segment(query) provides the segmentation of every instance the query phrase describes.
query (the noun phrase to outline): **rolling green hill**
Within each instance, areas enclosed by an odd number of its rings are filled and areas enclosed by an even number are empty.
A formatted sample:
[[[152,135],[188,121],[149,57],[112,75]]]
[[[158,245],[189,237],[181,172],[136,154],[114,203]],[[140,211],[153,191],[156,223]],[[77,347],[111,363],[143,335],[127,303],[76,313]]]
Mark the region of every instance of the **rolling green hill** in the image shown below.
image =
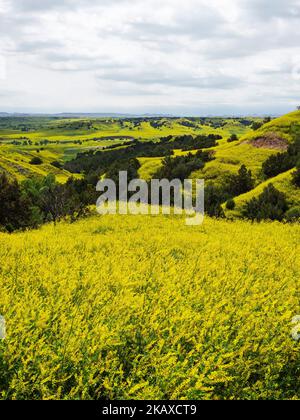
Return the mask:
[[[62,182],[67,179],[70,174],[53,167],[49,164],[54,161],[64,162],[73,158],[81,151],[102,149],[108,146],[120,144],[125,140],[138,139],[143,141],[154,140],[170,135],[176,136],[187,134],[194,135],[216,133],[228,138],[233,132],[242,135],[251,131],[250,125],[258,119],[251,118],[247,119],[195,118],[190,119],[180,118],[134,118],[128,119],[102,118],[98,119],[84,118],[71,119],[52,117],[9,117],[0,119],[0,169],[4,170],[21,180],[29,176],[38,175],[44,175],[50,172],[55,174]],[[38,167],[33,166],[29,164],[30,160],[37,156],[43,160],[43,164]],[[148,174],[147,166],[144,173]],[[149,168],[149,162],[144,162]]]
[[[246,139],[253,140],[253,138],[263,136],[267,133],[275,133],[281,137],[287,139],[288,141],[292,141],[293,137],[300,134],[300,111],[296,111],[291,113],[290,113],[274,120],[264,125],[258,130],[254,134],[252,133],[246,136]]]
[[[259,196],[263,191],[270,183],[274,185],[274,187],[285,194],[291,207],[300,206],[300,191],[292,183],[292,173],[295,170],[290,170],[275,177],[261,183],[257,185],[257,187],[251,191],[245,194],[239,196],[235,199],[236,207],[233,211],[226,211],[226,215],[229,217],[239,217],[244,206],[246,202],[247,202],[253,198]]]
[[[96,151],[119,146],[126,147],[133,140],[158,142],[166,136],[199,135],[217,134],[223,137],[211,150],[214,154],[214,159],[206,164],[204,168],[191,173],[191,178],[204,178],[207,185],[222,187],[231,175],[236,174],[242,164],[251,170],[255,181],[255,188],[248,193],[235,197],[236,209],[225,213],[229,216],[239,216],[246,201],[261,194],[265,186],[271,183],[279,190],[285,193],[289,202],[293,207],[300,204],[299,190],[291,182],[293,169],[266,180],[262,172],[262,165],[270,156],[286,150],[288,146],[300,133],[300,110],[263,124],[263,119],[253,118],[111,118],[80,118],[34,117],[0,118],[0,168],[20,180],[34,176],[44,176],[50,173],[54,174],[59,182],[65,182],[72,174],[62,167],[64,163],[75,158],[79,152]],[[148,180],[162,167],[163,156],[147,157],[141,157],[137,159],[141,165],[137,175]],[[188,150],[175,149],[174,156],[188,155]],[[39,165],[33,165],[30,160],[37,157],[42,161]],[[228,138],[235,133],[238,137],[237,141],[228,142]],[[255,130],[251,129],[254,124],[262,126]],[[74,176],[81,177],[80,173]],[[196,153],[197,149],[190,152]]]
[[[276,119],[264,125],[258,130],[249,132],[238,141],[230,143],[221,141],[217,147],[213,148],[216,159],[208,163],[203,170],[192,173],[193,178],[204,178],[206,182],[215,185],[222,185],[230,174],[236,174],[242,164],[246,165],[252,172],[255,179],[256,187],[250,192],[235,198],[236,206],[235,210],[226,212],[226,216],[239,216],[244,205],[248,201],[252,198],[258,196],[268,184],[272,183],[278,190],[286,194],[288,200],[291,206],[295,206],[300,205],[300,191],[292,183],[292,173],[294,169],[284,172],[273,178],[266,180],[262,173],[262,164],[272,155],[285,151],[287,147],[296,137],[300,135],[300,110]]]

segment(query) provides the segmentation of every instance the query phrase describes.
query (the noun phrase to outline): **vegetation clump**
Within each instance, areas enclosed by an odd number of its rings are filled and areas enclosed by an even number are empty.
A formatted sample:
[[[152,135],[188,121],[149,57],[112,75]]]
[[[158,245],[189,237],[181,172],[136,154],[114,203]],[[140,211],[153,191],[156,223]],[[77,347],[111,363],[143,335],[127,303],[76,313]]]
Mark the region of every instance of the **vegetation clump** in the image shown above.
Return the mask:
[[[228,144],[229,143],[233,142],[238,141],[238,136],[236,134],[232,134],[228,139],[227,142],[228,140]]]
[[[41,158],[39,157],[34,157],[30,160],[30,164],[33,165],[41,165],[43,162]]]
[[[243,214],[249,219],[258,221],[265,220],[275,220],[282,221],[288,209],[288,204],[285,195],[281,192],[276,189],[272,184],[269,184],[264,190],[262,194],[257,197],[252,198],[248,203],[247,201]]]
[[[282,153],[278,153],[269,157],[263,164],[262,170],[267,179],[268,178],[274,177],[281,173],[285,172],[295,167],[300,158],[300,136],[296,141],[289,145],[287,152]]]

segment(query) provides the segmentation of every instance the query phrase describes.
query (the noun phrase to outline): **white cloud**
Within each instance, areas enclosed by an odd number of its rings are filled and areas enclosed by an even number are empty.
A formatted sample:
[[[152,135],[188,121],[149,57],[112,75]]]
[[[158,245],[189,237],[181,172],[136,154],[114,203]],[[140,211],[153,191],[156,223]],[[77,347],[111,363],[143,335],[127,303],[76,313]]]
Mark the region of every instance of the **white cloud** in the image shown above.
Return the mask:
[[[267,111],[271,103],[279,112],[293,108],[300,89],[298,74],[299,64],[300,6],[298,0],[213,0],[209,3],[203,0],[112,0],[0,0],[0,58],[6,65],[5,78],[0,76],[0,110],[79,111],[146,111],[192,113],[209,112],[215,107],[216,113],[240,110],[240,112]],[[11,96],[1,92],[15,92]]]

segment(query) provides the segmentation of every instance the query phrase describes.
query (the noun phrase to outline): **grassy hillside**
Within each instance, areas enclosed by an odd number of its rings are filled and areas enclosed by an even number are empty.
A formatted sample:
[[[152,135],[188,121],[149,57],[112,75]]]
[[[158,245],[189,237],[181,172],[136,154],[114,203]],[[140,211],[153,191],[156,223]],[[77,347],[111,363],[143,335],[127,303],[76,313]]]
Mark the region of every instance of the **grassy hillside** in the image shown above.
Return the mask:
[[[243,163],[252,171],[258,182],[264,182],[261,178],[261,168],[263,163],[268,157],[281,151],[281,148],[271,147],[267,144],[263,147],[263,143],[260,147],[255,147],[255,139],[264,137],[270,134],[277,134],[278,137],[285,139],[290,142],[294,139],[296,135],[300,134],[300,110],[279,118],[277,118],[266,124],[256,131],[251,130],[236,142],[230,143],[223,141],[219,142],[219,146],[213,149],[216,153],[216,160],[208,164],[203,171],[196,173],[194,177],[202,175],[205,179],[221,182],[226,174],[235,173]]]
[[[275,177],[261,183],[253,190],[245,194],[239,196],[235,199],[236,207],[234,211],[230,211],[226,210],[226,215],[229,217],[239,217],[243,208],[248,201],[255,197],[258,197],[268,185],[268,184],[272,183],[275,187],[277,189],[285,194],[288,200],[291,207],[300,206],[300,193],[299,188],[296,188],[292,183],[292,174],[295,170],[290,170]]]
[[[0,148],[0,171],[4,171],[15,177],[19,180],[23,180],[29,177],[36,176],[45,176],[50,173],[54,174],[59,182],[65,182],[71,175],[70,173],[62,169],[57,168],[51,165],[52,162],[59,161],[61,156],[60,151],[50,147],[44,150],[37,147],[25,148],[14,146],[2,145]],[[33,165],[30,163],[33,157],[39,157],[42,161],[42,165]]]
[[[224,141],[219,142],[219,146],[214,148],[216,159],[208,163],[203,170],[193,173],[193,178],[204,178],[206,182],[215,185],[222,185],[230,174],[236,174],[240,166],[244,164],[251,170],[256,182],[256,188],[248,193],[234,199],[237,205],[235,211],[225,212],[229,216],[240,216],[244,204],[252,198],[258,196],[270,182],[280,191],[286,194],[288,200],[291,206],[295,206],[300,204],[300,191],[292,183],[291,174],[294,170],[283,173],[273,178],[266,180],[262,173],[262,165],[269,156],[287,150],[279,139],[283,139],[287,144],[293,141],[296,137],[300,135],[300,110],[276,119],[264,125],[260,129],[248,133],[237,141],[232,143],[228,143]],[[261,140],[257,145],[257,139]]]
[[[118,119],[106,118],[99,119],[85,118],[69,119],[37,117],[22,117],[17,118],[0,118],[0,169],[7,171],[20,180],[33,175],[44,175],[50,172],[55,174],[63,182],[70,174],[53,168],[50,164],[54,160],[62,163],[75,157],[78,152],[101,149],[107,146],[123,143],[125,139],[155,140],[168,135],[199,134],[217,133],[227,138],[233,133],[241,135],[251,131],[250,124],[258,119],[248,118],[245,125],[244,119],[231,119],[209,118],[204,119],[164,118],[144,118]],[[44,163],[38,168],[27,164],[36,155],[42,158]],[[151,173],[146,166],[145,171],[146,177]]]
[[[223,142],[220,146],[213,148],[215,152],[215,160],[207,164],[204,169],[193,174],[193,178],[204,178],[207,182],[215,184],[220,184],[225,180],[228,175],[237,173],[238,170],[242,164],[246,165],[249,170],[250,168],[257,180],[259,180],[261,173],[261,168],[264,161],[270,156],[278,151],[263,148],[259,149],[254,148],[252,145],[238,142],[231,143]]]
[[[300,264],[299,255],[300,226],[217,221],[207,218],[203,226],[187,227],[182,217],[99,216],[76,223],[44,226],[41,230],[10,235],[0,233],[0,314],[6,317],[7,339],[0,342],[0,380],[1,398],[86,399],[96,398],[129,399],[229,399],[272,399],[299,398],[299,345],[291,338],[292,318],[299,313]]]
[[[230,215],[240,215],[244,204],[248,199],[260,194],[267,183],[273,183],[278,189],[286,194],[291,205],[297,205],[299,201],[299,190],[292,185],[290,172],[266,181],[262,173],[262,165],[271,155],[284,151],[289,143],[300,134],[300,110],[271,121],[255,131],[251,128],[253,123],[261,123],[262,119],[244,118],[135,118],[125,119],[104,118],[100,119],[86,118],[69,119],[63,118],[0,118],[0,170],[4,170],[20,180],[36,175],[43,176],[53,172],[60,182],[65,182],[72,174],[66,170],[53,166],[52,163],[58,161],[62,165],[66,162],[75,158],[78,153],[93,150],[101,150],[109,146],[115,146],[136,139],[145,142],[151,140],[155,142],[168,135],[175,136],[185,135],[218,134],[222,136],[217,146],[210,149],[214,154],[215,159],[205,165],[203,169],[191,173],[190,178],[204,178],[207,185],[222,186],[226,183],[229,176],[237,173],[242,164],[252,171],[256,188],[248,194],[236,198],[237,208]],[[137,174],[148,181],[161,168],[163,157],[139,157],[140,168]],[[33,157],[39,157],[42,161],[42,165],[33,165],[29,163]],[[174,150],[174,156],[186,155],[190,151]],[[237,141],[227,142],[231,134],[235,134],[239,137]]]
[[[245,137],[248,139],[252,139],[255,137],[263,136],[267,133],[275,133],[282,137],[288,139],[286,140],[291,141],[295,135],[300,135],[300,111],[296,111],[276,119],[265,125],[254,133],[251,134]]]

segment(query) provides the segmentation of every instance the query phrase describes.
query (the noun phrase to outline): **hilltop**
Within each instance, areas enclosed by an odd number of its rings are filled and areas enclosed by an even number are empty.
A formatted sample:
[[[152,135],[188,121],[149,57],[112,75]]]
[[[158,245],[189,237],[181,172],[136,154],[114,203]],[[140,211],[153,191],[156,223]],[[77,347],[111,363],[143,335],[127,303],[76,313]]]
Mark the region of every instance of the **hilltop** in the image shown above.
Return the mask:
[[[291,113],[290,113],[275,119],[268,123],[264,125],[256,131],[255,135],[245,136],[250,140],[256,137],[262,137],[268,133],[275,133],[280,137],[289,141],[290,143],[296,135],[300,135],[300,111],[296,111]]]

